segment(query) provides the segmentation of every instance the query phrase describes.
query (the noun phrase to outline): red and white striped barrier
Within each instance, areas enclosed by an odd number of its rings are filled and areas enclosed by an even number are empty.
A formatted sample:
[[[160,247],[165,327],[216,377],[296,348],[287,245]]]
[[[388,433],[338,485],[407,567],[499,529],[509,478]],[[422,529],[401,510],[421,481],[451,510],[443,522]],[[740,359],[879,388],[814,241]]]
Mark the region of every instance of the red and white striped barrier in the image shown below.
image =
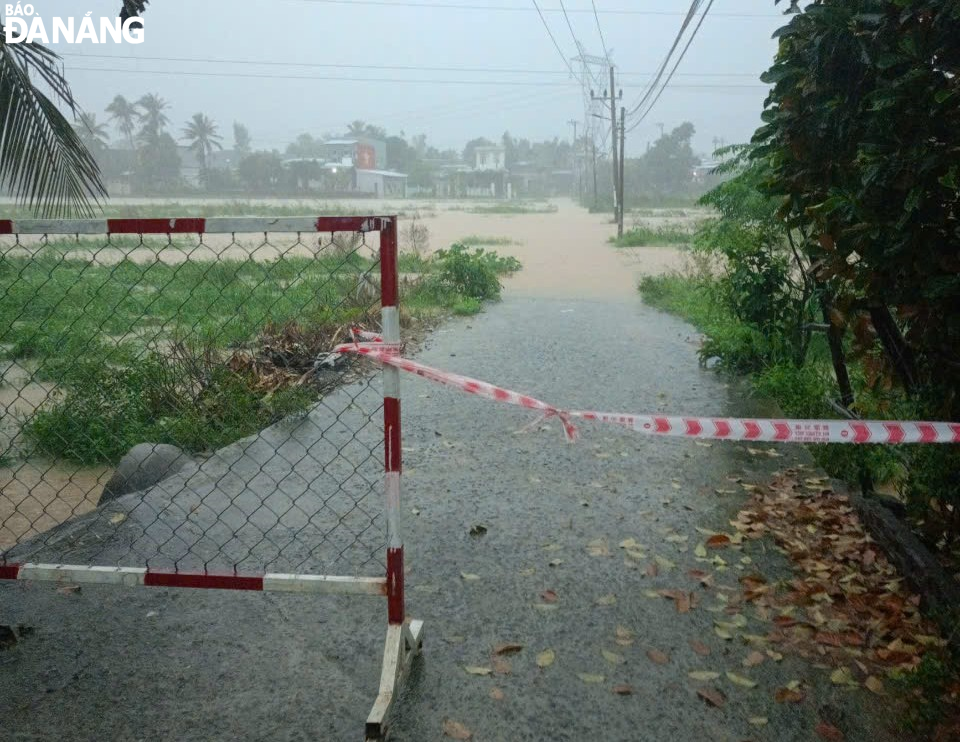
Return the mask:
[[[619,425],[645,434],[684,438],[758,442],[873,444],[938,444],[960,443],[960,423],[938,422],[753,419],[644,415],[564,410],[529,396],[461,375],[443,371],[400,357],[396,347],[388,347],[376,334],[361,332],[354,335],[365,341],[336,346],[335,352],[361,354],[386,365],[415,374],[431,381],[491,400],[539,411],[543,417],[557,417],[563,425],[568,441],[576,440],[577,430],[571,421],[575,418]]]
[[[331,232],[379,232],[395,221],[395,217],[369,216],[339,216],[335,217],[290,217],[270,218],[248,217],[186,218],[133,218],[70,220],[0,220],[0,235],[29,234],[89,234],[93,235],[116,234],[160,235],[183,234],[216,234],[282,232],[288,233]]]

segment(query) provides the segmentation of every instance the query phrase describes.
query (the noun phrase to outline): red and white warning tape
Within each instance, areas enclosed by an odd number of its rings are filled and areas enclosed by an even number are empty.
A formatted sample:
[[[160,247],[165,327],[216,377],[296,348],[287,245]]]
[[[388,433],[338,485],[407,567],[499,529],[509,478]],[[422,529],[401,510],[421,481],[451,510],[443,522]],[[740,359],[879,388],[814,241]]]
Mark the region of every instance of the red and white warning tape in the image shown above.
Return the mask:
[[[960,443],[960,423],[938,422],[807,420],[722,418],[645,415],[563,410],[540,400],[472,378],[444,371],[401,357],[397,347],[385,345],[379,337],[373,333],[354,331],[355,343],[338,345],[334,352],[359,354],[443,385],[487,399],[539,411],[542,418],[556,417],[561,421],[567,440],[574,441],[577,437],[577,429],[571,421],[576,418],[624,426],[637,432],[670,437],[759,442],[880,444],[935,443]]]

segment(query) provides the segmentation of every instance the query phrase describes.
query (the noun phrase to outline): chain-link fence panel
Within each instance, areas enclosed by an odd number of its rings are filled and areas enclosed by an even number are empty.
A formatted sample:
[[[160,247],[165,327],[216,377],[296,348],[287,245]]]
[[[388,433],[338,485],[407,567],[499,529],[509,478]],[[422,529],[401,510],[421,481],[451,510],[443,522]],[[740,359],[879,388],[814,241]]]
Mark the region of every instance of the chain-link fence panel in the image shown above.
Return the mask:
[[[142,572],[379,576],[369,591],[382,590],[385,562],[383,389],[373,366],[331,350],[356,328],[381,329],[381,231],[396,231],[392,217],[330,217],[317,219],[135,219],[64,222],[0,222],[0,570],[16,564],[136,568],[124,579],[140,581]]]

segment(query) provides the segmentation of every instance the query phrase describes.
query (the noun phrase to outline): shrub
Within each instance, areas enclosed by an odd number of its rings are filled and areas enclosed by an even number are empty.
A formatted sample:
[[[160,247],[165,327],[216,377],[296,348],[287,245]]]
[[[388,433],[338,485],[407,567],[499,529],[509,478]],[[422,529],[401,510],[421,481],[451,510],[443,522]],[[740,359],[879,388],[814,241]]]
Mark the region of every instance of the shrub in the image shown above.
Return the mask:
[[[433,276],[433,281],[436,288],[463,297],[473,298],[479,301],[499,299],[501,290],[499,275],[515,272],[520,269],[520,263],[512,257],[500,257],[495,251],[488,252],[481,248],[471,251],[462,244],[454,244],[447,250],[439,250],[435,255],[436,266]]]

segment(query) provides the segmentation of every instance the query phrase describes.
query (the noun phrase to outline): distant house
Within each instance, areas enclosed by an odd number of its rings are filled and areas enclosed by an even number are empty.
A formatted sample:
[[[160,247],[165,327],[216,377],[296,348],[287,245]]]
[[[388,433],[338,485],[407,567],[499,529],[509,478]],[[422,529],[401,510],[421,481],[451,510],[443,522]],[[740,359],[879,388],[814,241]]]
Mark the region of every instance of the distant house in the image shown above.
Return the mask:
[[[406,197],[406,186],[408,175],[392,171],[365,169],[359,169],[355,170],[356,188],[359,192],[372,194],[376,197],[393,197],[402,198]]]
[[[359,169],[374,170],[386,164],[386,143],[380,140],[359,136],[328,140],[322,143],[322,155],[326,162],[336,163],[353,166]]]
[[[504,147],[494,145],[492,146],[477,146],[474,151],[475,162],[474,169],[478,171],[506,171],[506,151]]]
[[[201,184],[201,167],[199,158],[194,150],[186,146],[178,146],[177,148],[181,164],[181,177],[190,187],[199,187]]]

